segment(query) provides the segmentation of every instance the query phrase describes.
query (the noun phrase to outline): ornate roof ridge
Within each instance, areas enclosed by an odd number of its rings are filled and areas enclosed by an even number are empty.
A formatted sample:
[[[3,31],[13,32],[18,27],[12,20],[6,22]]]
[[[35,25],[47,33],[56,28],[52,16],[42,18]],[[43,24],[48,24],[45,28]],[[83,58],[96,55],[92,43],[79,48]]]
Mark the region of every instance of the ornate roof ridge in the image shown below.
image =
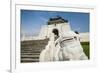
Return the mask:
[[[49,19],[48,24],[49,25],[53,24],[62,23],[68,22],[69,21],[64,19],[60,16],[56,16],[58,17],[51,18]]]

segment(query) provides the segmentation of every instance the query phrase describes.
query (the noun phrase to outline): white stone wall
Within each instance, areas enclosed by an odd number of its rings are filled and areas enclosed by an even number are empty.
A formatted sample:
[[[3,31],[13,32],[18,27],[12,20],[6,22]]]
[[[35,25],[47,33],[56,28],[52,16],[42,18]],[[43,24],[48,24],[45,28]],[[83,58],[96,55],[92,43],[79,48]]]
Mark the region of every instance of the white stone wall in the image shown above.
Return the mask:
[[[58,29],[59,33],[59,35],[66,34],[66,32],[71,30],[71,28],[69,24],[70,23],[63,23],[59,24],[56,24],[56,27],[55,24],[50,25],[46,25],[41,28],[40,32],[39,37],[43,38],[46,37],[48,38],[52,32],[54,28],[55,29]]]
[[[80,37],[80,41],[83,42],[89,42],[90,41],[89,38],[90,40],[89,36],[90,37],[88,32],[84,33],[80,33],[79,35]]]
[[[47,36],[47,29],[48,31],[47,25],[43,25],[41,28],[40,32],[38,37],[41,38],[43,38]]]
[[[89,33],[87,32],[85,33],[79,33],[80,41],[83,42],[89,42],[90,41],[89,38]],[[30,37],[23,36],[21,39],[21,41],[28,40],[38,40],[45,39],[45,37],[33,36],[28,36]],[[67,33],[67,32],[66,31],[66,33]],[[64,34],[65,34],[65,33],[64,32]]]
[[[54,24],[50,25],[43,25],[41,28],[40,32],[38,36],[31,36],[27,37],[25,36],[21,37],[22,42],[24,40],[37,40],[42,39],[49,38],[51,33],[52,33],[53,29],[58,29],[59,33],[59,35],[67,34],[67,31],[71,31],[71,27],[70,27],[69,23],[63,23],[59,24],[56,24],[56,27],[55,24],[53,25]],[[83,42],[88,42],[89,40],[89,33],[87,32],[85,33],[79,33],[80,41]]]

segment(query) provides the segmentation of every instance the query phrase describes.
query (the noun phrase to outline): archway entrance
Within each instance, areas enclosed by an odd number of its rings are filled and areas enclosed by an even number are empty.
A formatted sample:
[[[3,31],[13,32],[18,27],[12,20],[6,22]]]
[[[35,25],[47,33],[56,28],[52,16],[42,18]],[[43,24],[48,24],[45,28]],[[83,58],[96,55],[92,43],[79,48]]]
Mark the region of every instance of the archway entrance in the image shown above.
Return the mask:
[[[59,36],[59,32],[58,29],[53,29],[53,31],[52,31],[55,35]]]
[[[53,32],[55,36],[55,40],[59,37],[59,33],[58,29],[53,29],[53,31],[51,32]]]

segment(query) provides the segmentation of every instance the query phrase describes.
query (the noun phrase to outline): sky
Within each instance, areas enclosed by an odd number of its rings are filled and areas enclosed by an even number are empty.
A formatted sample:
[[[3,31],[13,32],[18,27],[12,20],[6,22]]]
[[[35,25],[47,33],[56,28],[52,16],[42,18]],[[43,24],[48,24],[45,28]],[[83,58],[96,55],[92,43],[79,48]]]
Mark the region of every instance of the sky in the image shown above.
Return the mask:
[[[85,32],[89,32],[89,20],[90,14],[88,13],[84,13],[80,12],[82,13],[76,12],[65,12],[51,11],[44,11],[30,10],[21,10],[21,16],[20,14],[21,18],[21,33],[24,34],[34,35],[38,35],[42,26],[43,25],[47,25],[47,23],[49,19],[54,17],[61,16],[63,19],[68,20],[73,31],[78,31],[79,33],[83,32],[81,33]]]

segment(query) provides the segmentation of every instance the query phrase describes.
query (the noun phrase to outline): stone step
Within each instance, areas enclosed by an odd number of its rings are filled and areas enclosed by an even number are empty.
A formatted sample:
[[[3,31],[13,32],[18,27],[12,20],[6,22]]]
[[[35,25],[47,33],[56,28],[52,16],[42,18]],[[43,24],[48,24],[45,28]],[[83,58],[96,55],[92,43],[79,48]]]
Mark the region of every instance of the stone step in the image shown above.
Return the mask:
[[[30,53],[31,54],[40,53],[42,52],[20,52],[22,53],[26,54],[24,53],[29,54]]]
[[[21,49],[21,51],[26,50],[24,51],[31,50],[44,50],[41,48],[35,48],[31,49]]]
[[[28,45],[31,47],[26,47],[24,46],[21,48],[26,49],[34,49],[37,48],[35,49],[45,48],[46,45],[42,46],[40,46],[36,45],[35,47],[33,46]],[[39,43],[39,45],[40,45],[40,44]]]
[[[46,45],[42,46],[40,46],[34,47],[24,47],[24,46],[21,48],[26,49],[33,49],[37,48],[35,49],[45,48]]]
[[[40,55],[40,53],[21,53],[21,55],[27,55],[25,54],[30,55]]]
[[[21,51],[21,53],[40,53],[42,51]]]
[[[48,39],[44,39],[46,40],[32,40],[22,41],[21,44],[21,63],[26,63],[39,62],[39,57],[42,50],[45,49],[46,44],[47,46]]]
[[[21,61],[23,63],[35,62],[39,62],[39,59],[31,59],[27,58],[29,59],[25,58],[22,58]]]
[[[30,50],[26,49],[28,50],[20,50],[23,51],[41,51],[43,49],[36,49]]]
[[[38,57],[21,57],[21,59],[39,59],[39,55]]]
[[[27,52],[32,53],[39,53],[43,50],[37,50],[39,51],[33,50],[35,51],[31,50],[33,51],[21,51],[21,53],[29,53]]]
[[[26,50],[20,50],[23,51],[42,51],[44,49],[34,49],[30,50],[28,49]]]
[[[39,55],[22,55],[20,56],[26,58],[24,57],[29,58],[39,57]]]

